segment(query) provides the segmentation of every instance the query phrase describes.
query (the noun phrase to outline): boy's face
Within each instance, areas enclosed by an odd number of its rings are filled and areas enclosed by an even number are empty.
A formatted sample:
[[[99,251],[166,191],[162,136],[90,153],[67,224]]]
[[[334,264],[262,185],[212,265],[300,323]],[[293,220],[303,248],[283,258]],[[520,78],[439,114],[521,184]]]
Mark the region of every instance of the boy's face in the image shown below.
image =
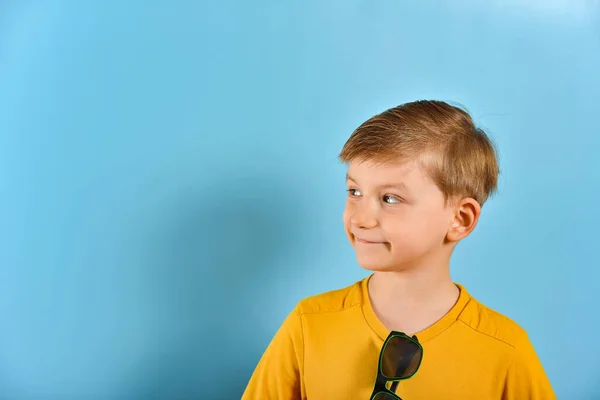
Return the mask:
[[[358,263],[367,270],[380,271],[398,271],[428,263],[439,262],[441,255],[447,253],[444,244],[447,233],[453,221],[453,209],[445,205],[444,195],[438,187],[428,179],[416,160],[399,163],[377,164],[369,162],[350,162],[347,183],[348,195],[343,218],[347,235],[357,254]]]

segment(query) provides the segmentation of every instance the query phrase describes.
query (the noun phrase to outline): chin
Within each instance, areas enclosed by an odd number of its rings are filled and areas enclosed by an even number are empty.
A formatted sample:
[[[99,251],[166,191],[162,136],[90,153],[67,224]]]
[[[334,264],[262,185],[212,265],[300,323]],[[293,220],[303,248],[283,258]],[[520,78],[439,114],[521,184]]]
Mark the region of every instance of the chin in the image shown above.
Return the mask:
[[[358,263],[360,267],[366,270],[376,272],[388,272],[398,270],[397,266],[392,265],[388,262],[384,262],[380,260],[374,260],[364,259],[358,258]]]
[[[394,263],[389,260],[385,260],[363,257],[358,257],[357,260],[360,267],[368,271],[377,272],[399,272],[404,271],[411,268],[408,265],[400,263]]]

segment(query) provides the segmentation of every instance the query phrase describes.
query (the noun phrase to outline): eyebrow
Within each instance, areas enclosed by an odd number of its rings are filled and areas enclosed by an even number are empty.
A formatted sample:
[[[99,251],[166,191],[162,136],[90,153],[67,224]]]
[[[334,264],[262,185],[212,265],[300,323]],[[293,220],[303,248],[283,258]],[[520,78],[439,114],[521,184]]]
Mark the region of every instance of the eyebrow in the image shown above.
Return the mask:
[[[380,188],[396,188],[404,190],[408,192],[409,190],[407,186],[403,182],[399,182],[401,183],[387,184],[381,185]],[[354,182],[358,182],[347,173],[346,175],[346,179],[347,181],[350,180]]]

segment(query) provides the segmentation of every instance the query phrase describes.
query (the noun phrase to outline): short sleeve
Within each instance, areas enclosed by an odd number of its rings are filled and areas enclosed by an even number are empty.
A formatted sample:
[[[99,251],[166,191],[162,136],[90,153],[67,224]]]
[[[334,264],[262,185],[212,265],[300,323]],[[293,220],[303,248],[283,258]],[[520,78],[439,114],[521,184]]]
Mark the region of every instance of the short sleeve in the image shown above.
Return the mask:
[[[297,307],[293,312],[289,314],[280,327],[271,341],[256,367],[242,396],[242,400],[302,400],[306,398],[302,378],[303,356],[303,336],[301,316]]]
[[[527,335],[525,335],[515,348],[513,358],[507,372],[502,400],[555,400],[556,396],[547,376],[534,348]]]

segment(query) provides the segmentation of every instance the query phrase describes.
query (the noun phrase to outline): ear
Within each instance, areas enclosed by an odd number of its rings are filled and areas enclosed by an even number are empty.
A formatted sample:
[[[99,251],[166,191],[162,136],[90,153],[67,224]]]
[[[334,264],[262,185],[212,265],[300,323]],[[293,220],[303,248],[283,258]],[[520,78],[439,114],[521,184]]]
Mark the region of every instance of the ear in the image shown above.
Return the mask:
[[[451,242],[457,242],[468,236],[474,229],[477,224],[481,211],[481,206],[474,198],[465,198],[456,203],[454,210],[453,218],[451,224],[446,236],[446,239]]]

